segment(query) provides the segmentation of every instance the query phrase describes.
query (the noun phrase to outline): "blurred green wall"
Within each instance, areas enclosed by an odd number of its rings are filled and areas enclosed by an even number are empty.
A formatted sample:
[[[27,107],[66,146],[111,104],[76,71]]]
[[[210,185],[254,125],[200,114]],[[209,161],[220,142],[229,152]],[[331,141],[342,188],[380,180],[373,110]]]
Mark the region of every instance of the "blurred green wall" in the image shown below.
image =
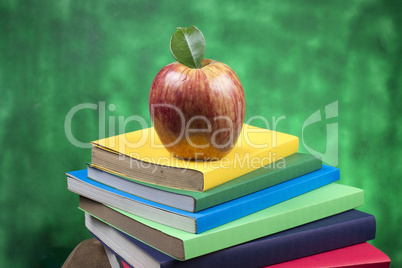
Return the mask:
[[[376,216],[378,228],[377,237],[372,243],[391,257],[394,267],[402,267],[402,238],[399,234],[402,217],[400,210],[401,179],[402,93],[402,12],[401,1],[362,0],[340,1],[179,1],[130,1],[126,0],[88,1],[36,1],[2,0],[0,4],[0,184],[0,267],[59,267],[73,248],[82,240],[91,237],[84,228],[83,215],[77,209],[77,196],[67,191],[65,172],[85,168],[85,162],[90,161],[90,149],[78,148],[67,139],[64,127],[65,118],[72,108],[83,103],[105,105],[107,111],[99,117],[98,110],[86,109],[78,111],[72,119],[72,133],[77,140],[85,143],[118,130],[109,119],[137,115],[150,122],[148,111],[148,93],[153,78],[163,66],[173,61],[168,45],[171,35],[177,27],[195,25],[202,30],[207,42],[206,57],[225,62],[235,70],[243,83],[247,105],[246,120],[259,115],[272,123],[272,117],[287,116],[278,125],[277,130],[300,136],[308,147],[326,153],[326,124],[338,124],[339,162],[342,183],[363,188],[365,192],[365,206],[360,209]],[[318,110],[322,112],[322,120],[302,131],[305,120]],[[338,101],[338,116],[327,120],[324,113],[325,106]],[[141,127],[140,123],[130,122],[125,131],[135,130]],[[106,121],[106,132],[99,133],[99,118]],[[263,125],[263,120],[253,120],[253,125]],[[301,142],[300,152],[308,151]]]

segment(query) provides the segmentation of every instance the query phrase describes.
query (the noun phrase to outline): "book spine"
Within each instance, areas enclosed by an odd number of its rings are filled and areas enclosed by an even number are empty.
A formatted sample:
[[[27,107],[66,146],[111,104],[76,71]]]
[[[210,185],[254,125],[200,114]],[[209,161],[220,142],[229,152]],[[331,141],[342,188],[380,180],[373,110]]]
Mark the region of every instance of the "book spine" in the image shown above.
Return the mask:
[[[296,154],[284,159],[289,160],[290,164],[285,168],[278,168],[273,172],[259,176],[256,178],[251,179],[242,184],[234,183],[232,187],[226,187],[223,191],[219,191],[219,188],[223,188],[224,184],[216,187],[216,189],[210,189],[214,193],[203,197],[197,198],[196,202],[195,211],[196,212],[209,208],[214,206],[252,193],[257,191],[306,174],[318,170],[322,167],[322,161],[311,155]],[[297,157],[305,160],[292,163],[292,160],[296,159]],[[252,173],[245,175],[251,177],[252,177]]]
[[[280,236],[272,235],[272,239],[260,239],[223,250],[217,254],[209,254],[182,262],[175,260],[167,262],[161,263],[161,267],[168,268],[193,267],[237,267],[241,268],[254,267],[262,267],[324,252],[368,241],[375,238],[376,225],[374,216],[370,215],[366,217],[315,229],[302,232],[294,233],[284,236]]]

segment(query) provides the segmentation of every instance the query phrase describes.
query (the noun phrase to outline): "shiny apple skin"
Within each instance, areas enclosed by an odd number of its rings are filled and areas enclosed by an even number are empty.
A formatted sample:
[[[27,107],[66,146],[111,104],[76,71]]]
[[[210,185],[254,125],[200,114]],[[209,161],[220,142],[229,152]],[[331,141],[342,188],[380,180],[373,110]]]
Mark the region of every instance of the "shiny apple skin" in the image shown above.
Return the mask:
[[[155,130],[165,148],[176,157],[195,160],[214,160],[221,159],[232,150],[240,134],[243,125],[245,114],[245,97],[242,85],[237,75],[230,67],[223,63],[214,60],[204,59],[201,68],[197,69],[190,68],[177,62],[169,64],[160,70],[152,82],[149,98],[149,106],[152,122]]]

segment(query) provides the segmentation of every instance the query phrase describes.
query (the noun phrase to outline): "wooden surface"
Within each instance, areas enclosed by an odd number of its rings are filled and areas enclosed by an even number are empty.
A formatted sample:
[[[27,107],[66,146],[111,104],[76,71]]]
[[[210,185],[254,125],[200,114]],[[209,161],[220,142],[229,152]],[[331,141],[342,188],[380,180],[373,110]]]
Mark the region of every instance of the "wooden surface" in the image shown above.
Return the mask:
[[[77,245],[63,264],[62,268],[90,268],[94,267],[99,268],[111,268],[111,266],[108,259],[103,246],[99,241],[94,238],[84,240],[84,241]]]

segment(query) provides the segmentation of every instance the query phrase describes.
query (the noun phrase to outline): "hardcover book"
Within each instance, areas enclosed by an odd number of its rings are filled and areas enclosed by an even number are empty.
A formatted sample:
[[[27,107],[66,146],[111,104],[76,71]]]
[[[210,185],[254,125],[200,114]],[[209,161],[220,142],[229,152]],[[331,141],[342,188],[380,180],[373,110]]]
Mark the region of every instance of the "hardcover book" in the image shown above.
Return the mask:
[[[116,175],[93,165],[88,165],[88,177],[101,183],[145,199],[190,212],[197,212],[246,195],[306,174],[320,169],[323,161],[309,154],[295,153],[283,159],[280,164],[275,162],[208,190],[203,192],[199,192],[179,189],[152,184]]]
[[[201,233],[216,227],[274,205],[328,184],[333,182],[339,179],[339,169],[331,166],[323,165],[321,169],[293,179],[250,194],[204,210],[194,213],[189,212],[177,209],[141,198],[96,182],[86,177],[88,170],[83,170],[67,173],[68,189],[71,191],[101,203],[106,204],[125,211],[137,216],[185,231],[192,233]]]
[[[250,268],[267,266],[288,261],[368,241],[375,238],[376,225],[374,216],[355,210],[350,210],[342,213],[258,239],[201,256],[184,262],[175,259],[132,237],[117,230],[102,222],[92,218],[88,224],[92,234],[114,253],[120,259],[134,267],[152,267],[175,268],[185,267],[200,268],[206,267],[213,268],[229,267]],[[296,265],[291,267],[300,267]]]
[[[268,267],[273,268],[291,268],[295,267],[304,268],[337,267],[354,268],[388,268],[391,262],[388,256],[378,249],[368,243],[362,243],[360,244],[354,245],[307,257],[286,262],[271,266]]]
[[[297,152],[299,141],[297,137],[287,134],[251,126],[244,124],[239,138],[232,151],[219,161],[192,161],[180,159],[173,156],[164,148],[153,128],[149,128],[119,135],[92,142],[92,164],[123,176],[150,183],[194,191],[205,191],[283,158]]]
[[[177,259],[186,260],[246,242],[295,227],[355,208],[363,204],[363,190],[348,186],[332,183],[320,188],[244,217],[199,234],[194,234],[154,222],[102,204],[84,197],[80,198],[80,209],[126,233],[156,248]]]

